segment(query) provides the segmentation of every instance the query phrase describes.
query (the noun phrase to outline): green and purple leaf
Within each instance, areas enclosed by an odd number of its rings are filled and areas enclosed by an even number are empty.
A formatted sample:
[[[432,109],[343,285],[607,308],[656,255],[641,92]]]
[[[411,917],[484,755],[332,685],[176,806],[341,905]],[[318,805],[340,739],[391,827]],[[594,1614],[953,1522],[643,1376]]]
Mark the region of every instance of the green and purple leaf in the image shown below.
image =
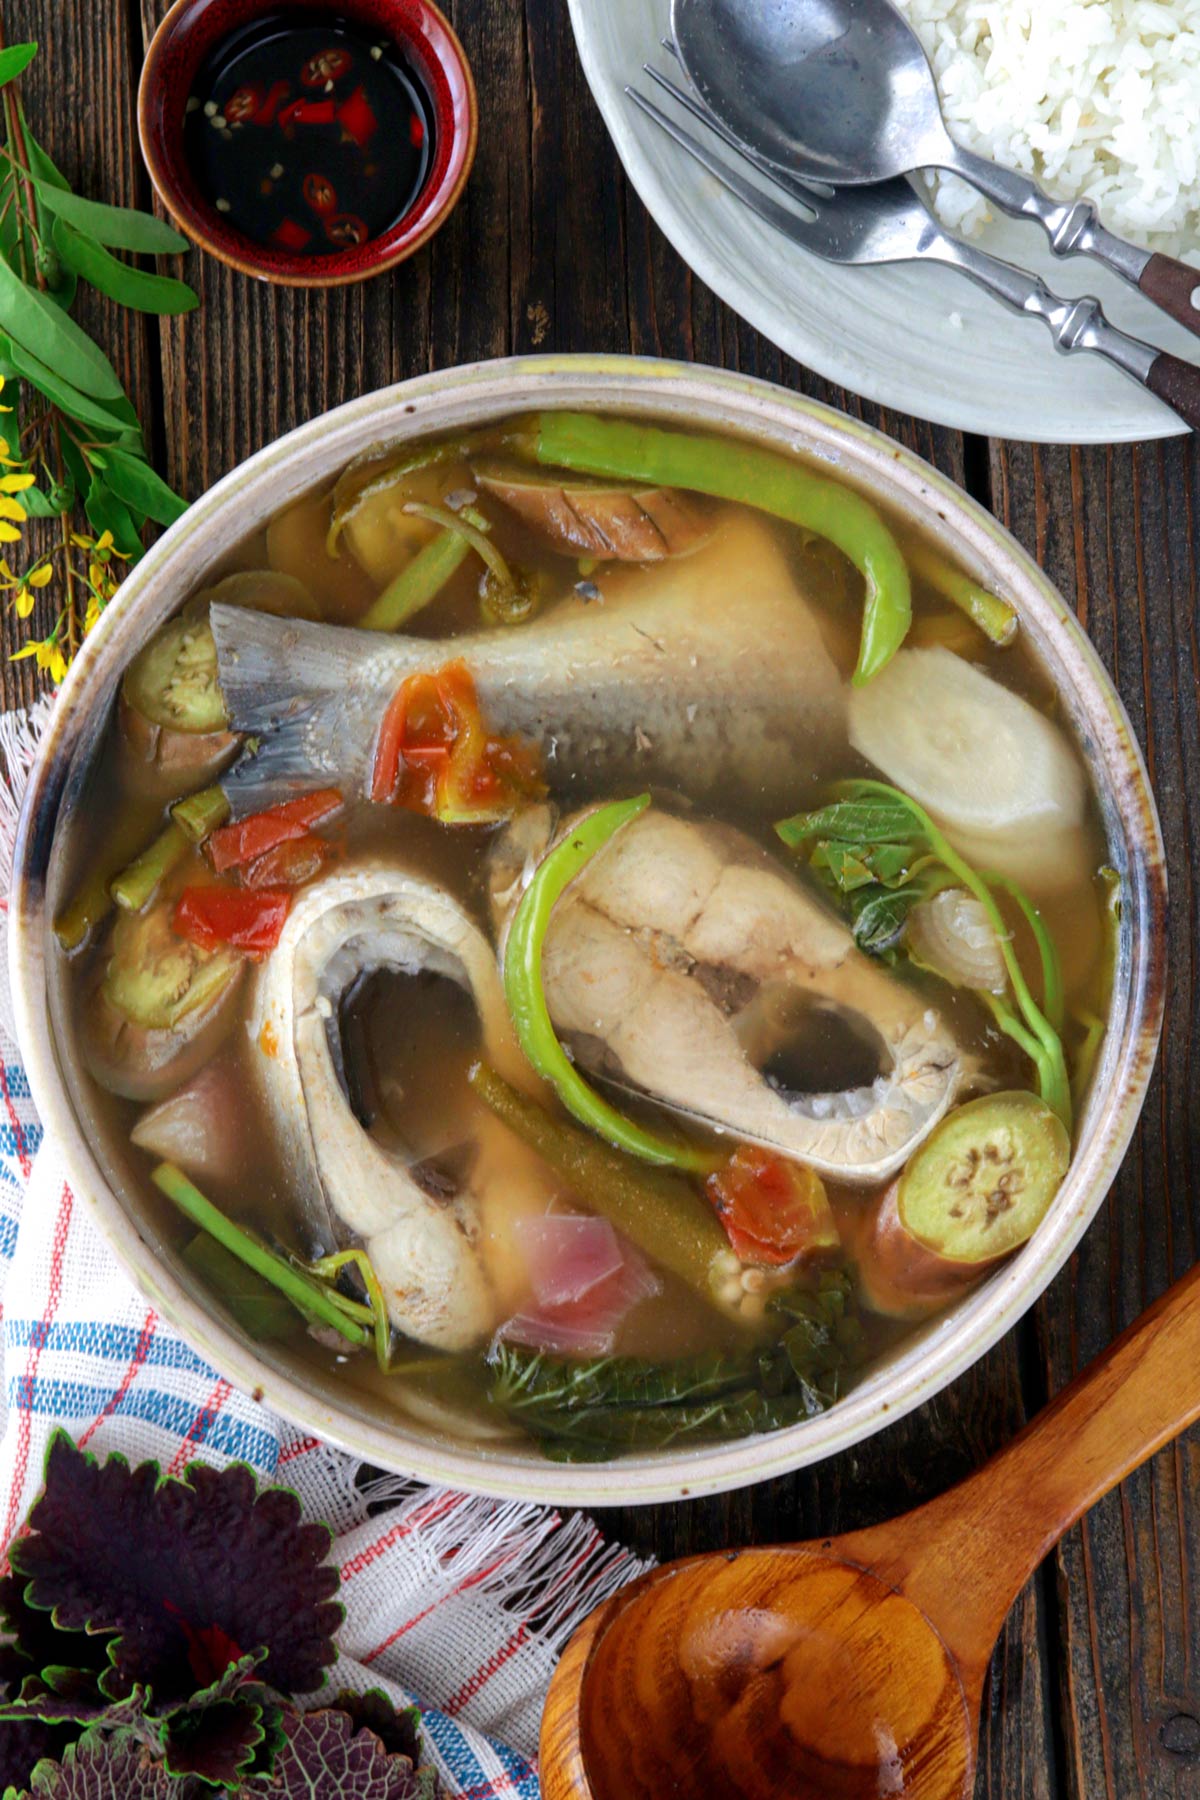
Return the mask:
[[[284,1715],[285,1743],[279,1755],[271,1785],[258,1791],[288,1800],[436,1800],[439,1788],[432,1768],[417,1768],[409,1755],[390,1755],[372,1730],[357,1727],[348,1714],[340,1710],[322,1709],[304,1714],[290,1712]]]

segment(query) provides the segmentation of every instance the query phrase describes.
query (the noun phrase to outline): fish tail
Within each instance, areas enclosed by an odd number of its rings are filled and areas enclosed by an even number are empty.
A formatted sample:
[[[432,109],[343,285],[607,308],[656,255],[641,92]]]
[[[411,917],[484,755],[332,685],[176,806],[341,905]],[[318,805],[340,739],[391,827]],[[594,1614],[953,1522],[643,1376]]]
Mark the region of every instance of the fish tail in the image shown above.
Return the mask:
[[[251,754],[244,755],[222,780],[235,814],[270,806],[299,792],[329,785],[339,786],[348,797],[362,791],[383,705],[404,671],[402,666],[389,675],[395,648],[371,634],[215,604],[209,617],[217,649],[219,682],[231,726],[250,740]]]

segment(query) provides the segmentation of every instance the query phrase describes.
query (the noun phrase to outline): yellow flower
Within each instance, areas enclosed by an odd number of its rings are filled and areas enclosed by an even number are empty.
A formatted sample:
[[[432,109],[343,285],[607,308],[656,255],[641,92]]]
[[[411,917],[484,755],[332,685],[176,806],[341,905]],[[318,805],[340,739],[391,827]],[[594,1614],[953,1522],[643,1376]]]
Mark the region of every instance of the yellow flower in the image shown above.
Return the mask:
[[[0,543],[14,543],[20,541],[21,534],[14,526],[4,521],[0,515]]]
[[[25,578],[29,586],[40,589],[48,585],[53,576],[52,564],[48,561],[33,569]],[[4,568],[3,562],[0,558],[0,573]]]
[[[84,624],[84,636],[88,634],[98,622],[103,609],[102,603],[98,597],[94,594],[89,597],[86,610]]]
[[[24,522],[28,516],[24,507],[16,500],[0,491],[0,518]]]
[[[38,669],[48,672],[55,683],[61,682],[65,675],[67,666],[65,656],[56,641],[52,637],[42,641],[31,642],[10,656],[11,662],[32,656],[36,657]]]
[[[71,543],[77,548],[85,550],[91,550],[94,546],[94,540],[87,535],[72,531],[70,535]]]
[[[36,478],[34,474],[29,472],[25,472],[5,476],[0,479],[0,493],[9,494],[14,494],[22,492],[35,485]]]
[[[10,406],[0,404],[0,412],[12,412],[14,409]],[[4,392],[5,378],[0,374],[0,393]]]
[[[28,618],[34,609],[35,597],[29,590],[27,586],[19,586],[12,601],[18,617],[23,620]]]

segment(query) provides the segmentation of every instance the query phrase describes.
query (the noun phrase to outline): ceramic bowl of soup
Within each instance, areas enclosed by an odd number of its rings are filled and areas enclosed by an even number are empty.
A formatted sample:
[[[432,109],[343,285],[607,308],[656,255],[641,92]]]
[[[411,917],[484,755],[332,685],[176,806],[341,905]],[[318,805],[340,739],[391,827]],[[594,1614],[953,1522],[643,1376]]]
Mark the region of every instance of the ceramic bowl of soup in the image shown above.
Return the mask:
[[[1156,813],[1129,721],[1089,641],[1047,579],[996,522],[921,460],[841,413],[740,375],[635,359],[554,356],[449,369],[352,402],[255,455],[206,494],[131,573],[65,681],[23,804],[10,932],[18,1026],[38,1109],[70,1177],[140,1290],[224,1375],[303,1427],[377,1464],[462,1487],[557,1502],[655,1501],[748,1483],[841,1451],[932,1396],[985,1351],[1045,1289],[1100,1206],[1133,1131],[1155,1055],[1162,1010],[1165,880]]]

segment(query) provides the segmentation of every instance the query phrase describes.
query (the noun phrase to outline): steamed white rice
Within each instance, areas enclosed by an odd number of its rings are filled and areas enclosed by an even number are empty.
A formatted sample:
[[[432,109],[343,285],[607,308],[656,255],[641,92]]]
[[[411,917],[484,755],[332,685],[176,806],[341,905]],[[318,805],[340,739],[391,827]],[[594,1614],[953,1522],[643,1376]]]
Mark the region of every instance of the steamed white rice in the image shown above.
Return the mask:
[[[949,129],[961,143],[999,162],[1032,174],[1057,198],[1092,197],[1110,229],[1150,248],[1200,257],[1200,0],[968,0],[895,0],[909,16],[934,66]],[[990,217],[988,203],[953,177],[937,177],[936,204],[946,225],[975,236]]]

